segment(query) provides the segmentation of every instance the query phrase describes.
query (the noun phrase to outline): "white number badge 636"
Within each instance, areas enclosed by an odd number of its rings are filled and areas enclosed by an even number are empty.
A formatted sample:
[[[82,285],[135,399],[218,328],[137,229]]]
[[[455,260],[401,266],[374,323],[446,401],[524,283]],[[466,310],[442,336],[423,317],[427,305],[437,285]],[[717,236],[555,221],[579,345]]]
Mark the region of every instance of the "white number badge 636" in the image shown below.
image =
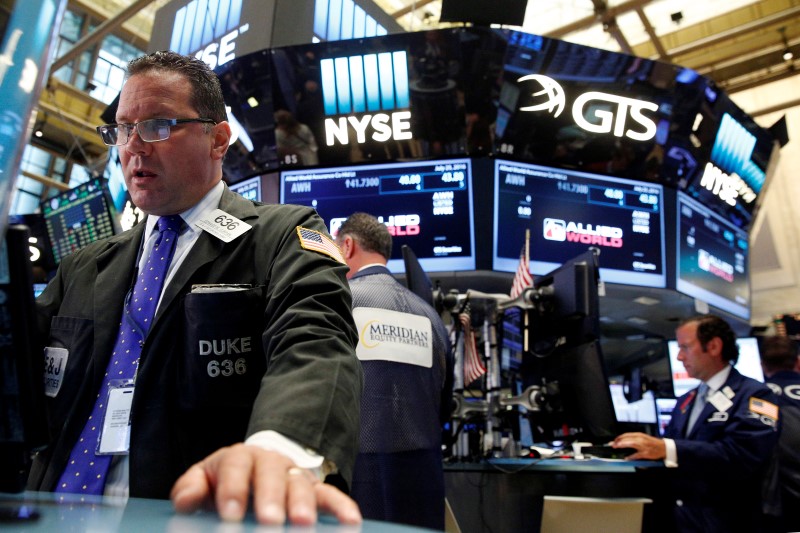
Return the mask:
[[[253,227],[234,216],[219,209],[215,209],[196,222],[196,226],[227,243],[230,242],[251,229]]]

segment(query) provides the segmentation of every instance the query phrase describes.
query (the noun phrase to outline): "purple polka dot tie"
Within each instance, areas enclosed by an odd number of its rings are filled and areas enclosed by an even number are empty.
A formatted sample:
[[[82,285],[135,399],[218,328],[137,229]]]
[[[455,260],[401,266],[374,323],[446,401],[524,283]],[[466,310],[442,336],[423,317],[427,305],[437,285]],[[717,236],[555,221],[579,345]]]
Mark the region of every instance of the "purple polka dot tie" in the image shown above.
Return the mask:
[[[96,455],[110,388],[113,383],[119,380],[131,380],[135,378],[143,343],[152,322],[183,221],[178,214],[159,218],[157,222],[159,233],[144,269],[138,273],[132,292],[128,295],[116,343],[92,411],[77,442],[72,449],[68,463],[56,487],[56,492],[62,492],[99,495],[103,493],[106,475],[113,455]]]

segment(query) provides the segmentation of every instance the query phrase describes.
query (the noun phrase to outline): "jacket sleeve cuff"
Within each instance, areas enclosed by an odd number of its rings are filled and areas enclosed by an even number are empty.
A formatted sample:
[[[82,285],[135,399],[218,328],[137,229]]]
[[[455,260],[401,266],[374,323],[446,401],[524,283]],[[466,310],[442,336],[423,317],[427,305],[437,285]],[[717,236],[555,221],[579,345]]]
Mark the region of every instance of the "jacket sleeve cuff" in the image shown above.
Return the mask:
[[[309,470],[321,481],[329,474],[336,472],[335,464],[326,460],[313,449],[303,447],[296,442],[273,430],[258,431],[245,440],[245,444],[257,446],[267,450],[282,454],[294,462],[296,466]]]
[[[677,468],[678,464],[677,449],[674,440],[669,438],[665,438],[663,439],[666,449],[666,456],[664,460],[665,466],[668,468]]]

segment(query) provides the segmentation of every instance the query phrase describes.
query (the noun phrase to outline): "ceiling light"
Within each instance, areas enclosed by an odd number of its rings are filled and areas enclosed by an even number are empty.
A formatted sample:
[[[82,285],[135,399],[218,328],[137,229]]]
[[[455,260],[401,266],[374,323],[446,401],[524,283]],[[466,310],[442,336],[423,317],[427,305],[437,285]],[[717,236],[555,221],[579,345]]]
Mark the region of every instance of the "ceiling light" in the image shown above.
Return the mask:
[[[783,44],[783,48],[782,57],[784,61],[791,61],[794,57],[793,53],[789,47],[788,41],[786,37],[785,32],[786,28],[783,27],[778,30],[781,35],[782,42]]]

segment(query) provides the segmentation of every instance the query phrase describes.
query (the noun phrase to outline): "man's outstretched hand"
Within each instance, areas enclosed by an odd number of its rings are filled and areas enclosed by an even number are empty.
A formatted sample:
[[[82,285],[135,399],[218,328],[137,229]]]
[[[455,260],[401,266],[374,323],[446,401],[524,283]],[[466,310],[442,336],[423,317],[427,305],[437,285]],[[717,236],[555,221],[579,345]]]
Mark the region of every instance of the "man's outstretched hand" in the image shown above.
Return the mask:
[[[335,487],[321,482],[309,471],[298,467],[288,458],[278,453],[249,445],[237,444],[219,450],[189,468],[174,484],[170,497],[176,510],[181,513],[190,513],[202,508],[213,509],[226,521],[241,521],[246,513],[251,489],[256,520],[261,524],[276,525],[284,524],[287,517],[291,523],[298,525],[311,525],[316,523],[318,510],[332,514],[343,524],[353,525],[360,524],[362,519],[358,506],[352,499]]]

